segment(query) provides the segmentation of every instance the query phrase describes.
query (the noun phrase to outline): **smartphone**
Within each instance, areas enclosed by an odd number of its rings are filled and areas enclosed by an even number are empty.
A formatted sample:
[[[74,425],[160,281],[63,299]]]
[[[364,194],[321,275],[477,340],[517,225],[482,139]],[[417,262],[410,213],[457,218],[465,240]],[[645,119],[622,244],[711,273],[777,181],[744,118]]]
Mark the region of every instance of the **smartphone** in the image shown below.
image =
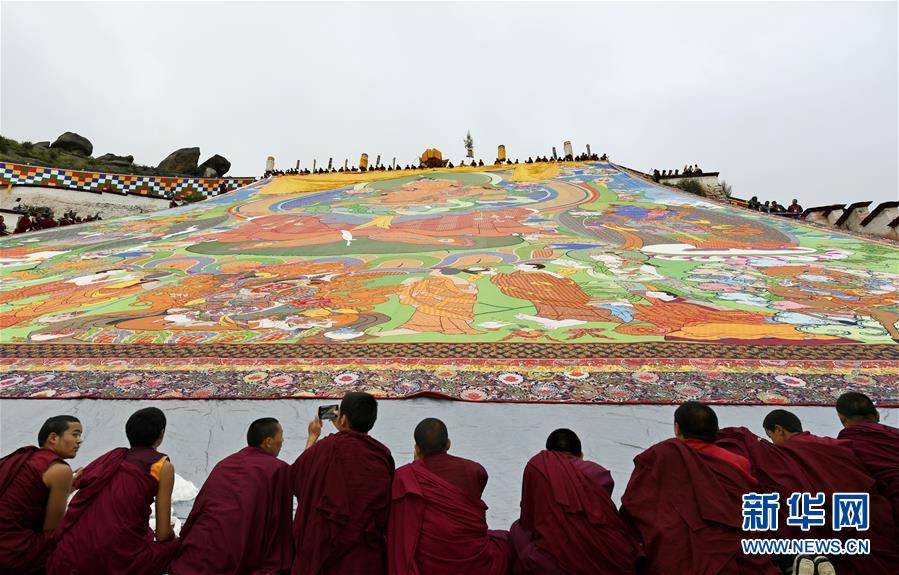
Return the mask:
[[[332,405],[327,405],[319,406],[318,411],[318,416],[320,420],[332,420],[336,419],[338,409],[339,405],[336,404]]]

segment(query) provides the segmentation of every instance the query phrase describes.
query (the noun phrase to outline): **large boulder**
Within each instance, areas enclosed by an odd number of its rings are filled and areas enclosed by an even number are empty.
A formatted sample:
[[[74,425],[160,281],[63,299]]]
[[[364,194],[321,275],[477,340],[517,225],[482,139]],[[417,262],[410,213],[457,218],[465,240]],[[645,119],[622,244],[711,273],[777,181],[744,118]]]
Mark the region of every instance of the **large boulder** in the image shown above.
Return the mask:
[[[117,164],[128,165],[133,164],[134,159],[132,155],[123,156],[119,156],[111,153],[107,153],[97,158],[98,161],[111,164]]]
[[[50,146],[52,148],[61,149],[70,152],[78,153],[83,155],[90,156],[93,150],[92,144],[88,139],[73,132],[66,132],[57,138]]]
[[[197,162],[200,156],[200,148],[197,147],[179,149],[173,152],[164,159],[158,166],[159,170],[173,173],[194,175],[198,170]]]
[[[221,177],[229,171],[231,164],[227,159],[220,155],[216,154],[205,161],[199,166],[199,171],[205,175],[208,169],[210,168],[215,171],[216,176],[212,177]]]

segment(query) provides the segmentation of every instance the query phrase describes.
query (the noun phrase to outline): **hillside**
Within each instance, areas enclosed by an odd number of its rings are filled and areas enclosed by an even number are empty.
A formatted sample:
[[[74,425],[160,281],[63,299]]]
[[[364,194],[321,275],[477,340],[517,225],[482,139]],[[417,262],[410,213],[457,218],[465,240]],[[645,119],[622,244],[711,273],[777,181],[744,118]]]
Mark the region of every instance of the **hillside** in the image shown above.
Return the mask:
[[[85,171],[101,172],[119,174],[130,174],[171,177],[196,177],[196,174],[161,170],[155,167],[129,163],[104,161],[94,157],[37,144],[26,141],[20,142],[0,135],[0,161],[15,163],[38,165]]]

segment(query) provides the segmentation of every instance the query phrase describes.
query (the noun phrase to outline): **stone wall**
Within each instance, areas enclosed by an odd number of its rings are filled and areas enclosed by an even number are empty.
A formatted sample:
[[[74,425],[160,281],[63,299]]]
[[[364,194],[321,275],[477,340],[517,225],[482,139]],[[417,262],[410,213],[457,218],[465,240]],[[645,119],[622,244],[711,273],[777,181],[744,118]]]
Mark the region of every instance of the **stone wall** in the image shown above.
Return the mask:
[[[863,228],[872,234],[899,240],[899,230],[896,221],[899,220],[899,202],[886,202],[881,204],[871,211],[866,218],[862,220]]]
[[[871,209],[872,202],[864,201],[846,205],[839,204],[813,207],[805,210],[802,215],[802,219],[810,223],[837,228],[878,237],[899,240],[899,202],[884,202]]]
[[[661,176],[657,182],[668,185],[675,186],[687,180],[694,180],[698,182],[706,192],[706,196],[724,201],[728,200],[724,194],[722,185],[718,181],[719,172],[711,172],[695,175]]]

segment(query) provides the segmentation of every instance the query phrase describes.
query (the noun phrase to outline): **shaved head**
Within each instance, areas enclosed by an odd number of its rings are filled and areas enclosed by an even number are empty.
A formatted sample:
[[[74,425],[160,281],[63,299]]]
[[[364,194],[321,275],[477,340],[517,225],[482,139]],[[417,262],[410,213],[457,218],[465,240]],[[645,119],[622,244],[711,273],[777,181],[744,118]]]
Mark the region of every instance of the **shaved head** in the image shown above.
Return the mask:
[[[857,423],[865,421],[878,422],[879,416],[875,405],[867,395],[856,392],[848,392],[841,395],[836,402],[836,409],[838,413],[849,422],[853,423]]]
[[[349,427],[354,431],[361,433],[368,433],[373,427],[377,418],[377,402],[374,396],[364,392],[347,392],[344,396],[339,407],[339,414],[346,417]]]
[[[441,420],[434,418],[426,418],[417,425],[414,432],[414,436],[415,442],[419,449],[421,454],[425,456],[444,452],[448,449],[449,445],[448,431],[446,426]]]
[[[276,437],[280,427],[278,420],[274,418],[267,417],[255,420],[250,425],[247,432],[247,445],[250,447],[260,447],[266,438]]]
[[[126,435],[131,447],[152,447],[161,437],[166,427],[166,418],[163,412],[159,409],[155,407],[149,407],[138,410],[130,416],[126,423]]]
[[[801,421],[796,415],[789,411],[782,409],[775,409],[766,416],[763,422],[763,428],[767,431],[773,431],[777,425],[791,433],[800,433],[803,431]]]
[[[698,439],[709,442],[714,442],[717,438],[717,434],[719,429],[717,416],[710,406],[694,401],[689,401],[678,407],[674,415],[675,422],[679,427],[681,435],[686,439]]]
[[[546,443],[546,450],[550,451],[554,451],[567,453],[576,457],[581,457],[583,453],[580,439],[574,431],[565,428],[561,428],[553,431],[548,437]]]
[[[61,436],[67,431],[71,424],[76,423],[80,423],[79,419],[70,415],[60,415],[51,417],[45,421],[38,433],[38,446],[43,447],[50,435],[54,434]]]
[[[801,422],[797,416],[791,412],[783,409],[775,409],[768,414],[763,421],[763,427],[770,440],[776,445],[782,445],[788,441],[792,436],[802,432],[802,427]]]

